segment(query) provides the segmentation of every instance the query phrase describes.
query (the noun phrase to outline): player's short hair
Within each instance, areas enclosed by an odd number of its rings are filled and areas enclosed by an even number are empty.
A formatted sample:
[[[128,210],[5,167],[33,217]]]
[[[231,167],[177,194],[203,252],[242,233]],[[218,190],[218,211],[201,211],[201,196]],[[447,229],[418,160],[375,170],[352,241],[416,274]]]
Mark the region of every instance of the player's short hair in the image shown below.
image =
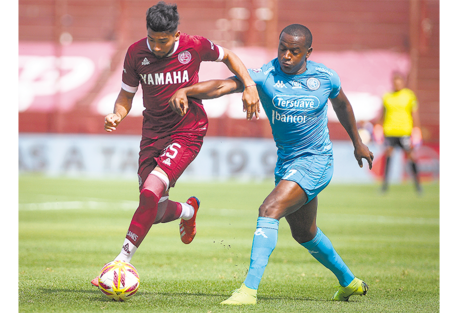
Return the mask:
[[[147,29],[150,29],[155,32],[166,32],[173,33],[177,30],[179,22],[179,16],[176,4],[166,4],[164,1],[160,1],[159,3],[151,7],[147,10],[146,17]]]
[[[303,25],[299,24],[292,24],[287,26],[281,31],[280,38],[283,32],[292,36],[303,37],[305,38],[305,44],[307,48],[310,48],[312,44],[312,35],[309,29]]]

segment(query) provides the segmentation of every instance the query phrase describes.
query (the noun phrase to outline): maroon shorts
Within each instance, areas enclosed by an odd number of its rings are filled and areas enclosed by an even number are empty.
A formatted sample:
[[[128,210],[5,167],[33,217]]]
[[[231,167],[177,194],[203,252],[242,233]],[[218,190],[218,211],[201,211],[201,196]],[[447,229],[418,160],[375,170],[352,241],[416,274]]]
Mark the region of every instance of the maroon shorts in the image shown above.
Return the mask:
[[[174,187],[177,180],[188,166],[195,159],[199,152],[203,143],[203,136],[199,136],[190,134],[175,134],[177,135],[168,136],[158,139],[142,138],[140,145],[138,174],[139,178],[139,188],[141,188],[148,176],[154,169],[157,165],[167,174],[170,183],[170,187]]]

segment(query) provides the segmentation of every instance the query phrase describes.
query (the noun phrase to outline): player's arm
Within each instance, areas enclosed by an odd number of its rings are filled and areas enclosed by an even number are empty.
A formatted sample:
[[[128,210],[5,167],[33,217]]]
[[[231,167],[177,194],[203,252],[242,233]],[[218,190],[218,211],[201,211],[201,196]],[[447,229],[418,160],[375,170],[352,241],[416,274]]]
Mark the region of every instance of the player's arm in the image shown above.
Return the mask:
[[[211,80],[202,82],[177,90],[168,102],[173,111],[181,116],[185,115],[188,109],[188,102],[187,98],[190,97],[201,99],[210,99],[217,98],[230,93],[242,92],[244,88],[243,83],[235,77],[222,80]]]
[[[119,94],[116,100],[113,113],[108,114],[105,118],[105,123],[104,127],[107,132],[111,132],[115,130],[119,124],[128,114],[131,109],[132,105],[132,101],[135,93],[131,93],[121,89]]]
[[[247,119],[250,121],[255,113],[256,119],[259,119],[260,108],[259,105],[259,96],[257,90],[256,85],[250,76],[245,66],[242,62],[237,55],[228,49],[224,48],[224,56],[222,60],[226,65],[231,72],[237,76],[237,77],[242,83],[245,88],[242,95],[243,107],[244,112],[247,112]]]
[[[355,157],[358,163],[361,168],[363,167],[362,158],[366,159],[369,165],[369,169],[373,168],[372,167],[372,162],[374,157],[372,152],[370,152],[367,146],[363,144],[358,132],[355,118],[353,110],[351,105],[349,101],[344,93],[342,89],[341,89],[337,97],[330,99],[331,102],[340,122],[347,132],[354,146],[355,151],[354,152]]]

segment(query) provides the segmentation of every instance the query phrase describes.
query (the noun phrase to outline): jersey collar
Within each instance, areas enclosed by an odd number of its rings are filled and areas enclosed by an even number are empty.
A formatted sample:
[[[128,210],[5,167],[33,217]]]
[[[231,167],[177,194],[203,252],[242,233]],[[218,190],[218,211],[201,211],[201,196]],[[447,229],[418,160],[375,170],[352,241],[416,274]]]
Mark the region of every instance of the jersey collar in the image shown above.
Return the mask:
[[[171,56],[175,53],[179,46],[179,40],[175,42],[173,51],[165,57],[169,57]],[[150,52],[152,52],[151,48],[148,41],[148,37],[147,40],[147,46]]]

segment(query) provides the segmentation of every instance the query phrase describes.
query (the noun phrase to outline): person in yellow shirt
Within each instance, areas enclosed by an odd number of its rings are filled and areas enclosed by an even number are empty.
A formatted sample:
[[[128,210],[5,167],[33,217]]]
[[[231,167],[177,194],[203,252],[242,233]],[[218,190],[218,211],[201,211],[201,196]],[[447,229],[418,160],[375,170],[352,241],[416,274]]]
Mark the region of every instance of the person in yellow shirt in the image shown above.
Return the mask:
[[[386,158],[384,175],[382,187],[382,192],[388,191],[388,179],[391,155],[395,147],[399,147],[404,150],[406,156],[410,163],[416,189],[418,193],[422,193],[414,149],[416,144],[416,140],[411,140],[418,138],[418,142],[421,138],[420,124],[418,114],[418,103],[417,98],[413,91],[407,88],[405,78],[403,74],[398,72],[393,72],[392,79],[394,91],[387,93],[383,96],[383,109],[381,118],[378,124],[382,124],[383,130],[384,140],[386,148],[385,153]]]

